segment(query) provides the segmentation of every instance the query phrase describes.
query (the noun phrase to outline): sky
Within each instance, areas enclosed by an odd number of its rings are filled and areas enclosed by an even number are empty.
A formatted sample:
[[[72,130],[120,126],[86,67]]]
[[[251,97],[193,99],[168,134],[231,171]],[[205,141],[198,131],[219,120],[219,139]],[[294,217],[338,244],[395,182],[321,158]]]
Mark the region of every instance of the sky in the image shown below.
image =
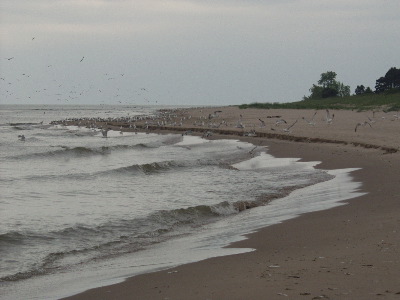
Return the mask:
[[[138,0],[0,0],[0,104],[79,104],[170,105],[233,105],[258,102],[296,102],[311,94],[308,89],[320,79],[321,72],[336,71],[338,81],[350,86],[353,94],[357,85],[375,87],[375,81],[393,67],[400,68],[400,0],[394,0]]]

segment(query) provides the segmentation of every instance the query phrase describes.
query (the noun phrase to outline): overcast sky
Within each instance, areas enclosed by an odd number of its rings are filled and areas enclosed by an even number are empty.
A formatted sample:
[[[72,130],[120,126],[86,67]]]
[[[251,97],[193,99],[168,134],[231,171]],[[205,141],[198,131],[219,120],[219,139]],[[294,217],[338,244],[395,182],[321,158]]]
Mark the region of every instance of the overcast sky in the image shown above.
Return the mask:
[[[301,100],[304,95],[309,95],[309,88],[318,81],[322,72],[336,71],[338,80],[351,86],[352,94],[357,85],[369,86],[374,89],[376,79],[384,75],[390,67],[400,67],[400,0],[392,0],[177,0],[0,0],[0,103],[37,104],[121,104],[224,105],[258,102],[288,102]]]

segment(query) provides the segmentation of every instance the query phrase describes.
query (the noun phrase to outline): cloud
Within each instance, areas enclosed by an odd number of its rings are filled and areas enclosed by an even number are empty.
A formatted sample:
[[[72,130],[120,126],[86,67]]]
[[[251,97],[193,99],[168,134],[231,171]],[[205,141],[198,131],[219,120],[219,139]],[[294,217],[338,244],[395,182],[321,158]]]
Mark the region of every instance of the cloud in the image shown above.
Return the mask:
[[[94,84],[101,81],[98,74],[105,69],[109,72],[126,72],[124,79],[128,78],[128,71],[132,70],[132,82],[149,83],[158,87],[160,96],[171,92],[171,98],[182,99],[186,97],[193,99],[216,97],[236,102],[251,98],[255,101],[288,99],[297,100],[303,96],[323,71],[334,70],[343,82],[357,79],[356,84],[371,85],[374,79],[390,67],[400,63],[396,51],[400,46],[396,35],[400,22],[398,15],[400,0],[338,0],[334,1],[318,0],[289,0],[285,1],[227,0],[87,0],[3,0],[0,19],[1,49],[4,55],[18,55],[32,64],[37,62],[37,71],[41,71],[41,65],[51,61],[58,66],[57,74],[47,69],[43,80],[51,81],[56,74],[61,79],[63,73],[76,80],[92,80]],[[85,55],[85,69],[78,69],[81,73],[74,75],[76,69],[68,66]],[[26,72],[23,65],[14,60],[15,69],[6,72]],[[291,82],[292,89],[287,89],[284,82]],[[197,98],[189,93],[198,92]],[[31,37],[36,37],[34,44]]]

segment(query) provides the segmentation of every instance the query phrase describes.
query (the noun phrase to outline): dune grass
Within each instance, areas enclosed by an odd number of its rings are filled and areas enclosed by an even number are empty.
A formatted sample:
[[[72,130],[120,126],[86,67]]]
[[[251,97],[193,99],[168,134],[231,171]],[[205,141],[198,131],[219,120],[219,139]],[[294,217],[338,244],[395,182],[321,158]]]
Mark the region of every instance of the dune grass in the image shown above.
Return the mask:
[[[355,95],[347,97],[334,97],[322,99],[309,99],[296,102],[286,103],[259,103],[243,104],[238,107],[242,109],[250,108],[269,109],[341,109],[361,111],[370,110],[400,111],[400,91],[396,90],[380,94],[373,94]]]

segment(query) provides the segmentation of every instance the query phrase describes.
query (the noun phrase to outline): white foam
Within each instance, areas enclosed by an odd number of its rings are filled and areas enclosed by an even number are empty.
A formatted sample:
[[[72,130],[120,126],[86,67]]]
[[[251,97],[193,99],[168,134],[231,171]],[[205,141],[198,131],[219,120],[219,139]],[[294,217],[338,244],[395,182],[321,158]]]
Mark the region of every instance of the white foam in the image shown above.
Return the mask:
[[[210,142],[209,140],[201,138],[202,137],[194,136],[186,135],[185,137],[184,135],[182,141],[175,144],[175,145],[180,146],[188,146],[193,145],[204,144]]]
[[[283,167],[291,166],[299,164],[303,165],[303,166],[311,168],[320,163],[320,162],[316,161],[308,162],[298,162],[300,158],[276,158],[269,154],[262,152],[260,155],[250,159],[233,165],[236,169],[243,170],[248,170],[263,169]]]

